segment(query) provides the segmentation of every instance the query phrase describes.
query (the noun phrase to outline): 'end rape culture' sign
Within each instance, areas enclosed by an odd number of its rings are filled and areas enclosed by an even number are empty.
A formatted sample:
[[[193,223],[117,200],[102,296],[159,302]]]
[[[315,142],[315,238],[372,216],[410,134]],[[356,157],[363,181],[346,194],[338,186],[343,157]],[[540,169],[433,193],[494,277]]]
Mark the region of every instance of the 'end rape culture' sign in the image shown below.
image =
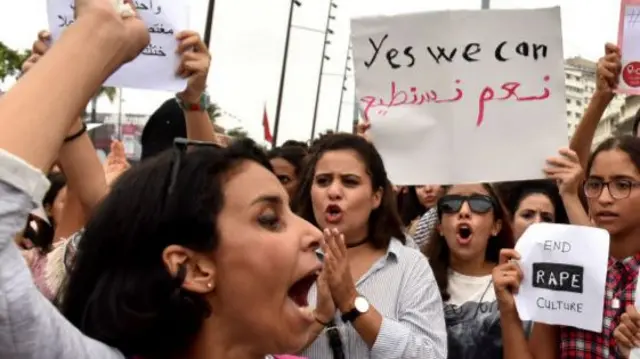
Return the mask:
[[[355,64],[356,94],[363,117],[371,122],[371,139],[383,157],[392,182],[399,185],[446,184],[521,180],[541,177],[545,159],[567,144],[563,57],[559,7],[549,9],[456,11],[419,13],[354,19],[351,24]]]
[[[596,332],[602,331],[605,290],[610,239],[608,231],[597,228],[560,224],[540,223],[529,226],[518,241],[515,248],[521,255],[519,263],[523,276],[519,291],[515,297],[517,310],[521,319],[555,325],[570,326]]]

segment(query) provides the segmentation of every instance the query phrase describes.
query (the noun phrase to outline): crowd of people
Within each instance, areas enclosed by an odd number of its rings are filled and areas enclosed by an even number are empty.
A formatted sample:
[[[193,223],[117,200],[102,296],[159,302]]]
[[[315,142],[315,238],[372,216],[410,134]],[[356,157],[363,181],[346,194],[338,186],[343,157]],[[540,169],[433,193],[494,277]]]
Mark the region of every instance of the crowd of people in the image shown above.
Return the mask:
[[[631,349],[640,346],[640,316],[634,306],[640,263],[640,140],[637,133],[606,140],[592,152],[590,147],[599,121],[613,96],[621,66],[619,48],[608,43],[597,67],[597,88],[568,148],[559,149],[541,172],[547,179],[505,183],[392,185],[381,157],[366,135],[371,123],[359,123],[357,134],[331,133],[309,144],[291,140],[266,152],[249,139],[221,143],[202,104],[211,55],[196,32],[177,33],[181,62],[177,74],[187,79],[187,87],[155,112],[142,135],[143,157],[139,164],[128,164],[122,144],[115,140],[105,164],[100,163],[79,115],[104,81],[123,64],[135,58],[149,43],[148,29],[132,12],[113,7],[111,0],[75,0],[76,20],[53,46],[48,32],[39,33],[18,83],[0,98],[0,294],[0,358],[117,359],[201,359],[270,358],[479,359],[628,358]],[[514,245],[530,225],[541,222],[593,226],[607,230],[611,237],[602,332],[521,321],[513,299],[523,279]]]

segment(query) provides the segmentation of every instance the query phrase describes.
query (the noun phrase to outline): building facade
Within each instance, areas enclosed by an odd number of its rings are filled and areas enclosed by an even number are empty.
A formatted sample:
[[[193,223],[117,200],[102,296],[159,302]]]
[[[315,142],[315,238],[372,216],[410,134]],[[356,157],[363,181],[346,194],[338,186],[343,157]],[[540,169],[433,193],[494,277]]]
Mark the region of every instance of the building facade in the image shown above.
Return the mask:
[[[596,84],[595,72],[597,63],[577,57],[565,60],[565,86],[567,107],[566,112],[569,139],[572,137],[580,121],[595,90]],[[640,96],[627,96],[620,94],[616,94],[603,115],[596,130],[592,144],[593,148],[611,136],[618,135],[631,134],[635,115],[640,109]]]
[[[566,114],[569,139],[573,136],[577,126],[581,120],[588,103],[595,90],[595,76],[596,64],[590,61],[580,58],[570,58],[565,61],[565,80]]]

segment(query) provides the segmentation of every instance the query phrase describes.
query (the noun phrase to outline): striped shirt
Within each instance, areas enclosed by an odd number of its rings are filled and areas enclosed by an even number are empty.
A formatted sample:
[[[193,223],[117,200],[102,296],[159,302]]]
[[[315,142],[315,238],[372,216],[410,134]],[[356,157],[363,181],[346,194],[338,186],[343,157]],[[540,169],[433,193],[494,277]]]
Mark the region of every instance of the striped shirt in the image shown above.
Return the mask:
[[[413,237],[415,241],[419,248],[423,248],[428,241],[429,237],[436,226],[438,222],[437,210],[436,207],[432,207],[423,215],[419,218],[415,233]]]
[[[346,358],[369,359],[445,359],[447,355],[447,340],[442,301],[433,273],[426,258],[416,250],[402,245],[400,241],[393,238],[385,255],[371,267],[369,271],[357,281],[356,288],[383,317],[379,333],[373,347],[369,348],[352,326],[341,321],[339,312],[334,318],[341,337]],[[302,355],[311,359],[329,359],[333,357],[326,334],[322,333]],[[310,305],[315,306],[316,292],[315,285],[309,295]]]

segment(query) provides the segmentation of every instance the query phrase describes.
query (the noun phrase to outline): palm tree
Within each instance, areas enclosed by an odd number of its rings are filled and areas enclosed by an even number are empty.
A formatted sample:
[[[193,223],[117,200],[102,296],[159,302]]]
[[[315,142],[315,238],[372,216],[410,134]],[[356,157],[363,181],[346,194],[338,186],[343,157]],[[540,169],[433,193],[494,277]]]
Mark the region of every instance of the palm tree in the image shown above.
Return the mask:
[[[208,109],[206,109],[212,122],[215,123],[218,118],[222,116],[221,108],[215,103],[211,102],[207,108]]]
[[[248,132],[242,128],[240,127],[236,127],[227,131],[227,135],[232,138],[239,139],[248,138]]]
[[[109,100],[112,104],[115,99],[118,90],[114,87],[101,87],[97,94],[92,98],[91,103],[91,122],[93,123],[97,122],[97,104],[99,96],[105,95]]]
[[[2,42],[0,42],[0,82],[4,81],[8,77],[19,75],[23,63],[31,54],[31,50],[24,51],[20,51],[12,49]]]

